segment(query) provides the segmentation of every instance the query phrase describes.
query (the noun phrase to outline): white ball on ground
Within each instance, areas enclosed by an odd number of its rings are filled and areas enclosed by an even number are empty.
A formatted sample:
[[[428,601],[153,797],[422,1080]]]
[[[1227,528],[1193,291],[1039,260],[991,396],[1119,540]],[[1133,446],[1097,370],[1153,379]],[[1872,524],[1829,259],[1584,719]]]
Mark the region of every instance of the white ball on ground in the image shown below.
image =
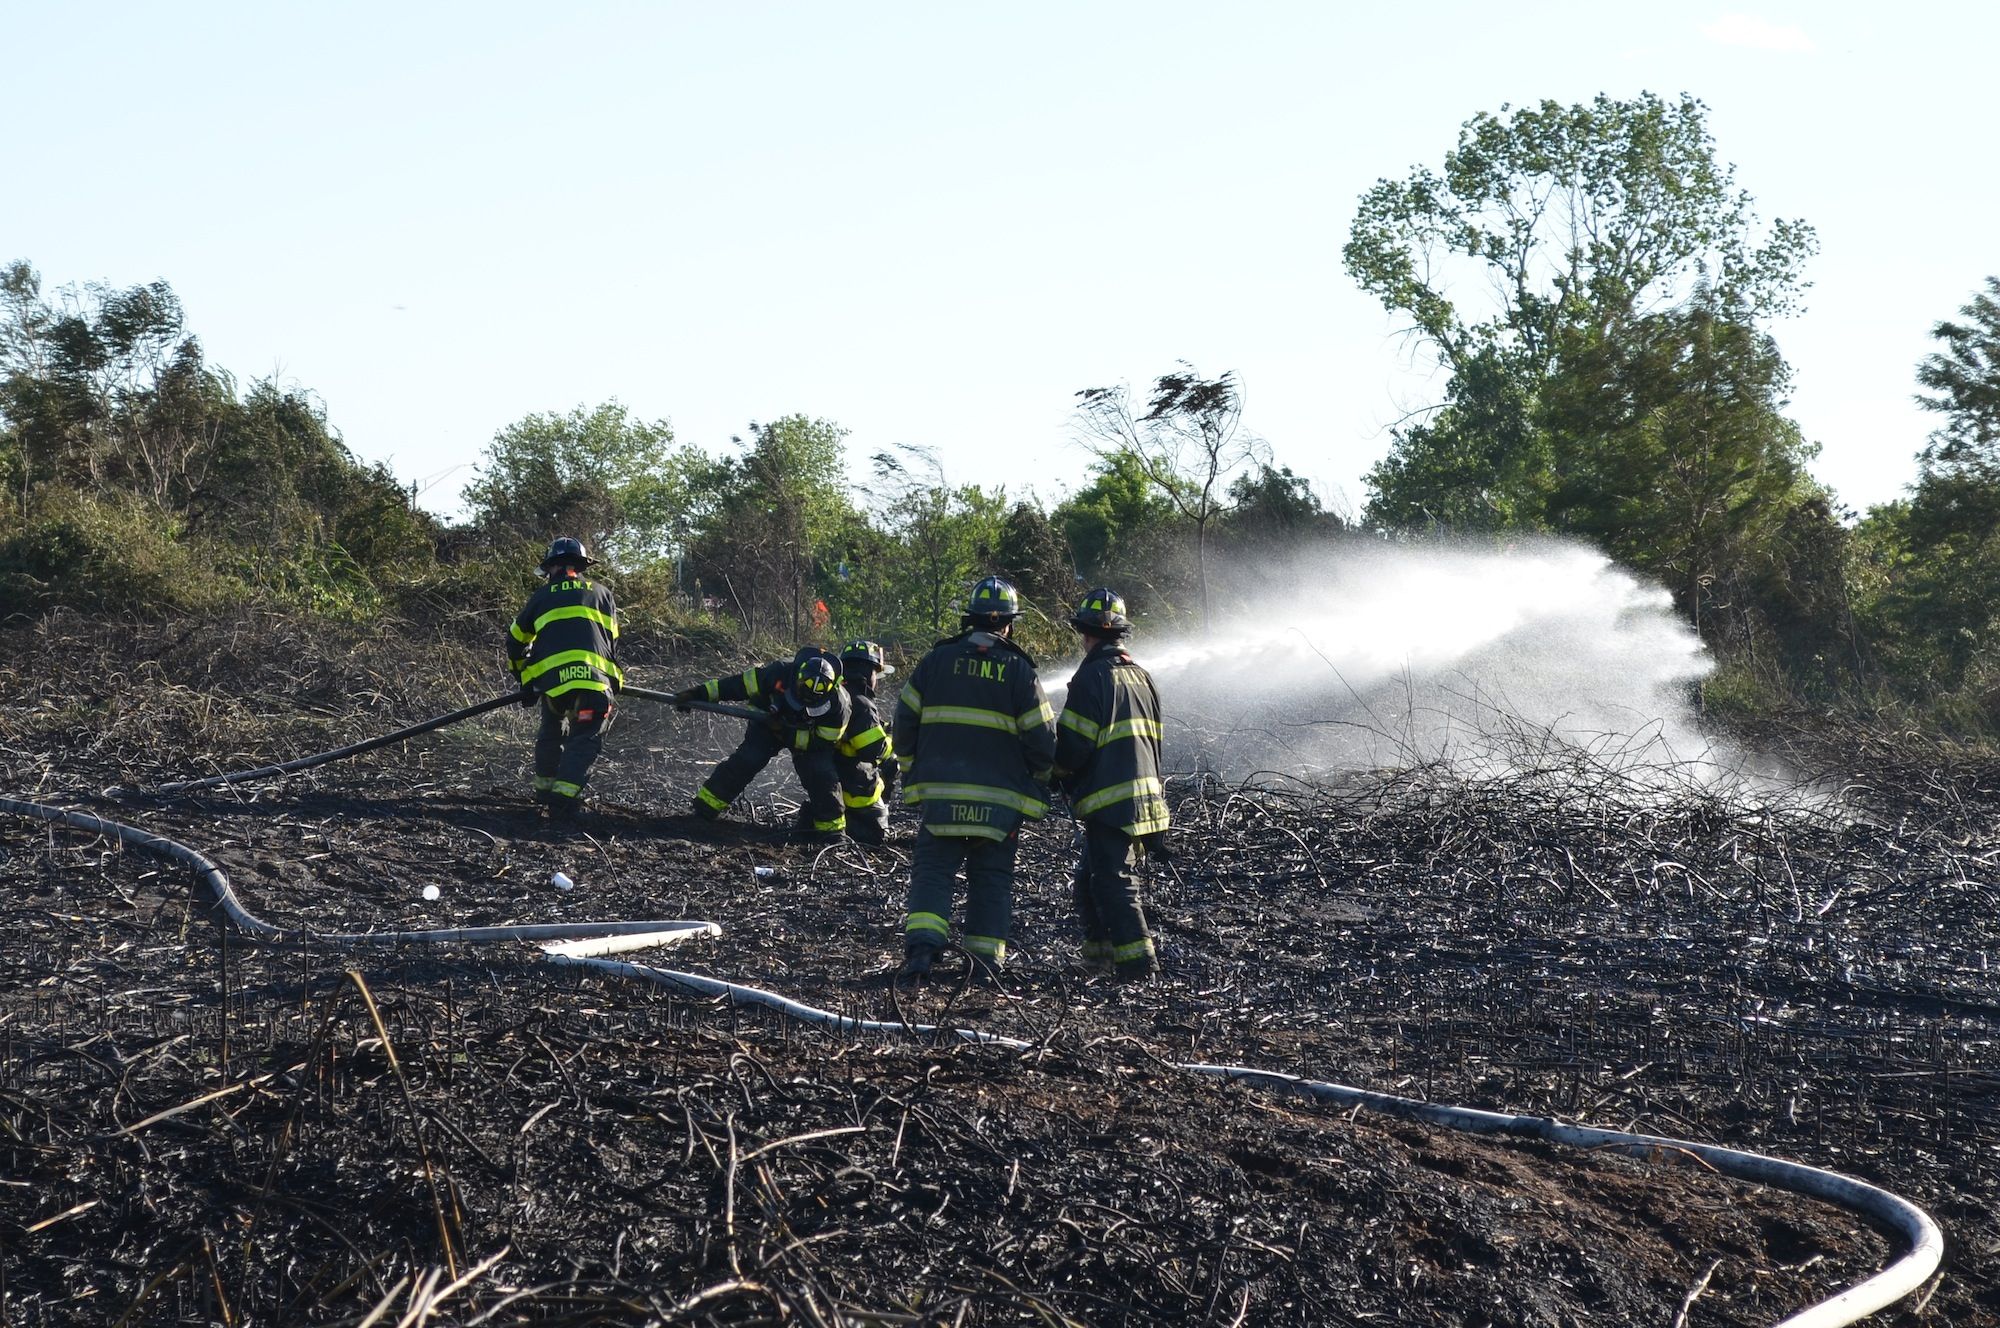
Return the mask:
[[[436,884],[424,886],[421,893],[424,900],[433,902],[441,897],[441,890]]]

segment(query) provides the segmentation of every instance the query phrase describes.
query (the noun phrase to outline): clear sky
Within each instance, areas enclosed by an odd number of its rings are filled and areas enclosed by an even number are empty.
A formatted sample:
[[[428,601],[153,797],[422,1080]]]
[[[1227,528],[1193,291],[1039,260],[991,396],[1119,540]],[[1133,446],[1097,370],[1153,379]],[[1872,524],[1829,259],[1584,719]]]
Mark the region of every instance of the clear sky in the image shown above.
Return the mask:
[[[1992,108],[2000,9],[1983,3],[1526,4],[1054,3],[250,4],[0,4],[0,101],[8,146],[0,195],[0,259],[27,258],[47,283],[171,281],[214,365],[313,389],[354,451],[426,486],[425,504],[447,512],[493,430],[527,413],[616,399],[713,450],[750,422],[799,411],[846,425],[854,459],[895,442],[938,446],[952,478],[1058,498],[1087,461],[1067,438],[1072,393],[1083,387],[1153,378],[1181,361],[1240,375],[1249,425],[1327,496],[1363,503],[1362,473],[1388,448],[1387,425],[1443,386],[1409,366],[1390,317],[1342,272],[1339,255],[1358,196],[1376,179],[1439,163],[1467,117],[1509,103],[1690,92],[1709,104],[1711,134],[1764,218],[1801,216],[1820,232],[1805,312],[1774,329],[1796,375],[1791,412],[1823,450],[1815,471],[1855,508],[1897,496],[1932,421],[1911,402],[1929,330],[2000,269],[2000,196]]]

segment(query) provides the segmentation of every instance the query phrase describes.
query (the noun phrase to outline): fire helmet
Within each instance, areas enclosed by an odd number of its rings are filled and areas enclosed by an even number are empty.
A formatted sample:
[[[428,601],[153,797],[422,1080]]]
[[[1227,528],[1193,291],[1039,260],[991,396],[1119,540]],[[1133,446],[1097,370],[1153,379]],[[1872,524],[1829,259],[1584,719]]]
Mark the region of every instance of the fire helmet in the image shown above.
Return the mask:
[[[1107,637],[1121,637],[1132,629],[1124,601],[1115,591],[1107,587],[1098,587],[1086,593],[1068,622],[1077,630]]]
[[[858,639],[849,642],[840,649],[840,658],[844,677],[858,677],[865,669],[886,676],[895,672],[894,667],[886,664],[884,648],[877,642],[865,639]]]
[[[993,626],[1008,623],[1020,615],[1018,592],[1011,583],[1001,578],[990,576],[981,580],[970,593],[964,611],[965,616],[983,626]]]
[[[573,567],[580,568],[593,565],[596,560],[589,556],[583,543],[575,537],[564,536],[553,539],[539,566],[545,572],[558,567]]]
[[[810,646],[796,657],[790,692],[795,704],[814,717],[825,713],[840,682],[840,666],[835,657]]]

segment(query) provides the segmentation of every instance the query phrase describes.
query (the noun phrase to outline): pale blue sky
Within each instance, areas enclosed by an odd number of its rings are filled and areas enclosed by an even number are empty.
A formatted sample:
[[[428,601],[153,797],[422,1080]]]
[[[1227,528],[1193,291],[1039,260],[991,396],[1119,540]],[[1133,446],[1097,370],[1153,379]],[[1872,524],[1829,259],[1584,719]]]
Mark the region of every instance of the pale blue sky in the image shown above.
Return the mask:
[[[1142,383],[1183,359],[1242,378],[1247,416],[1283,461],[1359,507],[1362,472],[1387,449],[1386,424],[1440,392],[1389,336],[1396,324],[1340,270],[1355,200],[1377,178],[1440,162],[1465,118],[1505,103],[1690,92],[1710,104],[1712,135],[1765,217],[1802,216],[1820,231],[1806,311],[1775,329],[1796,374],[1792,413],[1824,450],[1815,470],[1855,507],[1897,496],[1931,422],[1910,400],[1929,330],[2000,269],[2000,192],[1991,111],[2000,20],[1987,4],[1403,4],[1356,11],[1315,3],[716,4],[438,5],[0,4],[0,110],[8,127],[0,259],[28,258],[48,282],[170,280],[216,365],[314,389],[355,452],[433,486],[424,501],[447,511],[492,431],[523,414],[616,398],[712,450],[749,422],[801,411],[845,424],[855,460],[894,442],[939,446],[953,478],[1057,497],[1085,466],[1066,429],[1073,391],[1122,379]]]

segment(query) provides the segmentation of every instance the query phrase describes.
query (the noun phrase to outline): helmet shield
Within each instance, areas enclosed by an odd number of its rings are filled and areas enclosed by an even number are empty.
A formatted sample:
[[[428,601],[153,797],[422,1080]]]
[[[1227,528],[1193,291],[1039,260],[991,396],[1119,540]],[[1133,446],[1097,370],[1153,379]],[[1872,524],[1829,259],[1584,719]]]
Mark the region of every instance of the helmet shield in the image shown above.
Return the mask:
[[[998,577],[988,577],[981,580],[970,593],[964,611],[965,616],[987,625],[996,625],[1010,622],[1020,614],[1018,592],[1010,582]]]
[[[822,651],[812,650],[810,654],[802,650],[796,661],[792,681],[791,694],[796,704],[814,717],[824,714],[832,702],[833,694],[840,682],[840,667],[837,659]]]
[[[858,639],[845,644],[839,653],[844,678],[858,678],[869,671],[885,676],[894,673],[894,667],[886,664],[884,648],[877,642],[866,639]]]
[[[1109,587],[1098,587],[1085,594],[1069,621],[1076,630],[1104,636],[1117,637],[1128,633],[1132,626],[1122,597]]]

